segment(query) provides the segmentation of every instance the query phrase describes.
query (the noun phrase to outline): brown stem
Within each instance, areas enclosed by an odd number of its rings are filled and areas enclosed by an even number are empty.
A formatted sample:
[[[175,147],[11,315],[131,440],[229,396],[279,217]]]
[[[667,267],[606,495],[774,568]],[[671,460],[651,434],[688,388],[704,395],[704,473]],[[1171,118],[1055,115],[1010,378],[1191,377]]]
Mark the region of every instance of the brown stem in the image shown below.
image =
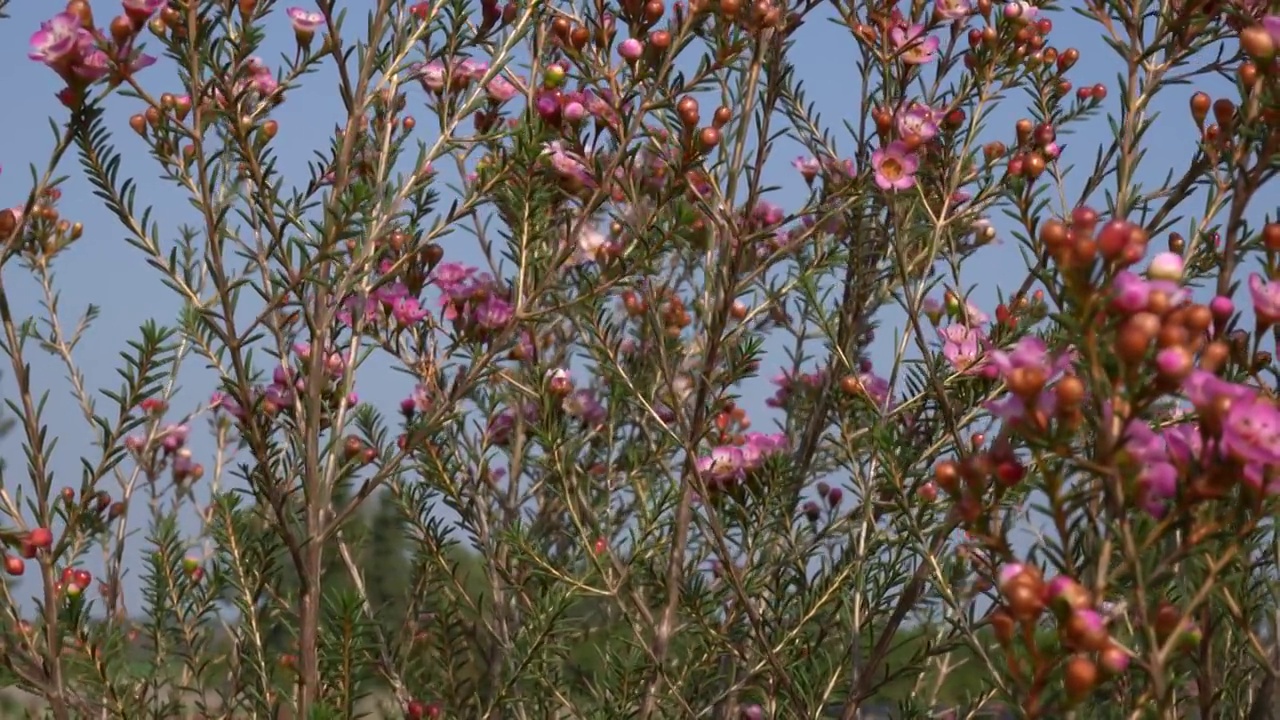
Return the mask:
[[[2,277],[0,277],[0,316],[22,407],[23,426],[29,448],[29,460],[39,518],[42,525],[48,527],[51,513],[48,498],[51,484],[46,461],[43,434],[38,421],[38,411],[32,397],[28,367],[21,355],[22,342],[16,329]],[[43,602],[47,684],[45,696],[49,703],[53,716],[58,720],[66,720],[70,718],[63,685],[61,632],[58,620],[58,609],[63,599],[56,591],[52,557],[41,558],[41,575],[44,593]]]
[[[318,642],[323,545],[319,540],[318,524],[321,520],[314,502],[308,508],[309,540],[303,552],[303,572],[299,602],[300,627],[299,646],[298,718],[310,718],[318,698],[320,680]]]
[[[867,663],[853,675],[841,720],[855,720],[859,715],[858,710],[863,698],[870,694],[872,679],[877,676],[877,669],[889,653],[897,631],[911,610],[915,608],[923,592],[930,568],[930,563],[921,562],[909,582],[899,596],[898,601],[871,653]],[[930,555],[937,555],[957,525],[953,520],[937,530],[930,545]]]

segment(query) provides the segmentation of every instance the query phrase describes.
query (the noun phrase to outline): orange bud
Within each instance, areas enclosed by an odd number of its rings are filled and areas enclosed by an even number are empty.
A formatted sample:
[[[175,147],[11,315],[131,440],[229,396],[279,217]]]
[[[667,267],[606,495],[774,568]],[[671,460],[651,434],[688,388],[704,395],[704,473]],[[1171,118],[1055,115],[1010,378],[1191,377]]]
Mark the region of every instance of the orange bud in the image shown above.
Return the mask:
[[[1205,92],[1197,92],[1192,97],[1190,101],[1190,108],[1192,116],[1198,128],[1203,129],[1204,123],[1211,105],[1211,99]]]
[[[1073,701],[1079,701],[1092,692],[1098,683],[1099,675],[1098,669],[1094,662],[1086,657],[1077,655],[1068,662],[1064,677],[1064,684],[1069,698]]]

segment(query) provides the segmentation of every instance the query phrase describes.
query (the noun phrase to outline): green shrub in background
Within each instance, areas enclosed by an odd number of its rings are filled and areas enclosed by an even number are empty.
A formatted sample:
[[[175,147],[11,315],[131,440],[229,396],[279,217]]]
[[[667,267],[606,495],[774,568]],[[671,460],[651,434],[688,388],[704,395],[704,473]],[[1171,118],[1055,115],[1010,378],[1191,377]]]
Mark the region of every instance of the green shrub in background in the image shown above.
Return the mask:
[[[73,718],[856,718],[888,707],[899,717],[1264,718],[1278,706],[1276,490],[1280,461],[1275,361],[1280,294],[1274,179],[1280,164],[1280,13],[1251,0],[1090,0],[1084,3],[838,0],[322,1],[288,9],[270,0],[76,0],[33,17],[1,3],[29,24],[29,73],[59,98],[47,161],[5,178],[15,206],[0,212],[0,347],[8,361],[1,508],[7,582],[0,597],[5,714]],[[169,298],[130,339],[93,335],[107,311],[90,303],[118,273]],[[64,284],[53,273],[107,246],[111,263],[92,284]],[[6,128],[44,123],[11,92]],[[86,293],[79,318],[63,292]],[[69,409],[50,409],[51,384]]]

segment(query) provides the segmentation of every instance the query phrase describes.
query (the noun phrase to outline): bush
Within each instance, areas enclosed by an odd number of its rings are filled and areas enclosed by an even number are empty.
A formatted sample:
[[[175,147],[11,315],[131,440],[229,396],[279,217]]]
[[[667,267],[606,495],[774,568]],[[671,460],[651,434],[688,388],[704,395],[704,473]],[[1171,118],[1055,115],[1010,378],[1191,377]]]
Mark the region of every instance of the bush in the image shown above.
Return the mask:
[[[5,682],[31,695],[28,711],[54,717],[767,718],[941,717],[1264,718],[1280,705],[1280,540],[1275,530],[1280,449],[1274,346],[1280,335],[1280,227],[1272,193],[1280,163],[1280,15],[1255,0],[1094,0],[1061,8],[1041,2],[740,0],[540,2],[382,0],[285,8],[270,0],[72,0],[58,14],[25,17],[31,73],[58,95],[51,152],[0,219],[0,344],[7,358],[8,463],[0,479],[7,584],[2,592]],[[132,338],[94,330],[117,325],[145,284],[161,294]],[[101,251],[93,282],[62,284],[53,274]],[[9,111],[13,125],[36,125],[34,100]],[[79,319],[67,318],[62,288],[90,303]]]

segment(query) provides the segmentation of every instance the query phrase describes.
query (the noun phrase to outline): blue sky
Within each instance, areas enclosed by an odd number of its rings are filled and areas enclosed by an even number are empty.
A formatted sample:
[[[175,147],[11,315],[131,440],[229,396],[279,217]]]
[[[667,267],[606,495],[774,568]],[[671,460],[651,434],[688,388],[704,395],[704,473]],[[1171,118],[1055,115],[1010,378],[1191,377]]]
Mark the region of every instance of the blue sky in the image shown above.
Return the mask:
[[[61,322],[72,328],[89,303],[99,305],[102,314],[77,349],[77,357],[89,388],[115,387],[118,357],[146,319],[173,325],[179,305],[137,251],[126,244],[120,224],[91,193],[73,154],[64,159],[63,217],[85,224],[84,238],[57,260],[56,285],[61,292]],[[0,207],[22,204],[29,189],[29,164],[43,168],[54,143],[48,117],[62,122],[67,112],[53,96],[60,84],[52,71],[26,59],[28,37],[58,4],[21,1],[10,5],[11,18],[0,22],[0,67],[9,68],[1,82],[9,110],[0,117],[5,142],[0,153]],[[819,11],[805,24],[791,58],[812,100],[844,149],[853,147],[840,121],[857,119],[859,112],[855,51],[846,29],[828,21],[830,11]],[[306,163],[314,149],[324,149],[341,112],[332,70],[328,68],[307,78],[272,115],[281,125],[275,144],[285,172],[306,184]],[[45,418],[60,440],[53,466],[57,486],[80,487],[79,455],[90,450],[88,429],[67,387],[65,370],[54,358],[31,346],[28,355],[36,388],[53,390]],[[149,204],[170,240],[180,224],[196,221],[183,194],[157,178],[140,140],[127,128],[127,117],[141,109],[136,101],[116,96],[106,105],[117,146],[126,156],[121,175],[138,179],[140,204]],[[1162,113],[1146,140],[1151,151],[1138,177],[1148,183],[1159,183],[1167,172],[1186,163],[1196,132],[1186,110],[1192,86],[1168,88],[1151,110]],[[1105,107],[1116,108],[1116,58],[1103,43],[1097,26],[1070,13],[1055,13],[1050,43],[1062,49],[1074,43],[1083,57],[1068,76],[1078,85],[1106,82],[1110,91]],[[987,248],[966,267],[963,282],[976,285],[973,301],[990,312],[998,287],[1010,291],[1011,278],[1022,279],[1025,267],[1012,242]],[[789,162],[804,150],[792,140],[780,140],[772,156],[769,176],[784,186],[769,199],[789,210],[804,202],[805,187]],[[1065,162],[1081,164],[1081,176],[1110,132],[1104,118],[1096,118],[1058,139],[1066,148]],[[391,412],[410,389],[401,375],[374,371],[361,374],[357,389],[363,399]],[[17,316],[39,315],[40,288],[13,263],[4,270],[4,285]],[[175,408],[183,412],[206,399],[214,385],[194,355],[184,370]],[[749,394],[746,406],[762,430],[770,416],[762,401],[773,392],[765,383],[787,359],[775,343],[762,371],[758,393]],[[1009,139],[1025,99],[1018,90],[1001,103],[988,125],[989,139]],[[271,24],[271,50],[262,54],[274,68],[294,43],[281,3]],[[27,485],[16,431],[0,442],[6,462],[5,487]],[[180,90],[163,62],[139,75],[141,83],[152,93]],[[458,232],[445,245],[449,259],[480,264],[480,256],[472,238]],[[902,317],[888,313],[873,356],[880,371],[891,354],[891,338]],[[202,421],[193,426],[194,448],[208,467],[208,446]],[[370,2],[349,2],[351,29],[361,29]],[[99,0],[92,3],[103,26],[120,5]],[[5,399],[14,398],[13,374],[5,362],[0,383]],[[36,589],[30,572],[15,590],[23,598]],[[129,606],[138,609],[137,582],[127,582]],[[423,103],[419,90],[409,89],[409,107]],[[102,563],[92,555],[85,564],[96,572]],[[1156,239],[1151,247],[1162,250],[1163,239]],[[99,411],[111,406],[101,397]],[[1099,195],[1092,204],[1105,204]]]

